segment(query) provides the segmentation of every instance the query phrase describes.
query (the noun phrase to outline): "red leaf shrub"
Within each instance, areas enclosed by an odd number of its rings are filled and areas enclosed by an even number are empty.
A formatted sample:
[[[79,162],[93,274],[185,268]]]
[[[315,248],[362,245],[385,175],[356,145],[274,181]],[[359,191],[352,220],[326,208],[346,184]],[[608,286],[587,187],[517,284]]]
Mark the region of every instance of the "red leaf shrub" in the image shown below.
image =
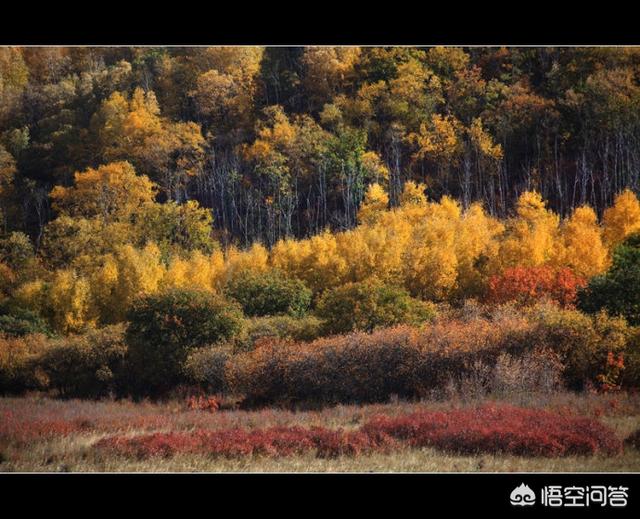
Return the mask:
[[[492,276],[489,281],[489,286],[487,299],[491,303],[503,303],[514,301],[523,304],[532,304],[539,300],[547,298],[558,303],[564,307],[572,307],[576,300],[578,289],[586,286],[586,280],[575,274],[568,268],[555,269],[548,266],[534,267],[525,267],[519,266],[506,269],[501,275]]]
[[[443,412],[421,412],[394,418],[383,416],[375,417],[361,428],[368,434],[385,434],[407,443],[413,447],[432,447],[461,454],[488,453],[504,453],[525,456],[556,456],[593,454],[601,451],[612,455],[621,451],[621,444],[612,431],[595,420],[577,417],[568,417],[541,410],[520,408],[509,406],[485,406],[474,409],[466,409]]]
[[[215,456],[236,457],[257,454],[275,457],[295,455],[315,450],[318,457],[329,458],[341,455],[356,455],[366,452],[382,449],[385,438],[379,435],[369,435],[359,431],[332,430],[320,427],[305,428],[299,427],[274,427],[249,431],[240,428],[218,431],[198,430],[193,432],[169,433],[156,433],[131,437],[121,436],[113,436],[100,440],[95,445],[97,449],[137,458],[145,458],[155,456],[169,457],[177,453],[201,453]]]
[[[157,433],[132,437],[114,436],[100,440],[94,445],[99,450],[140,458],[155,456],[170,456],[176,453],[197,453],[217,456],[236,457],[257,454],[274,457],[301,454],[315,450],[317,457],[331,458],[343,455],[356,456],[364,453],[381,452],[407,447],[434,447],[442,450],[464,454],[483,453],[505,453],[524,456],[551,456],[584,455],[600,452],[615,454],[621,452],[621,443],[612,431],[595,420],[584,418],[563,416],[546,411],[505,406],[486,406],[478,408],[437,412],[425,411],[399,417],[377,416],[355,431],[333,430],[321,427],[275,427],[250,431],[239,428],[219,431],[201,430],[179,433]]]

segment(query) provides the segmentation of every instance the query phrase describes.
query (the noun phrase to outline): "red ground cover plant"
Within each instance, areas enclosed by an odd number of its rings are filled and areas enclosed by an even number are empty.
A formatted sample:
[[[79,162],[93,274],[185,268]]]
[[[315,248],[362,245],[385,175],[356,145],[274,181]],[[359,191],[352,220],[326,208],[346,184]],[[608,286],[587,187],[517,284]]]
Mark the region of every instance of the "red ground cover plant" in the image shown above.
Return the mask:
[[[563,307],[573,307],[576,299],[578,289],[586,285],[586,281],[568,268],[555,269],[548,266],[536,267],[524,267],[520,266],[506,269],[501,275],[493,276],[489,279],[488,302],[499,304],[514,301],[524,304],[532,304],[544,298],[550,299],[558,303]]]
[[[239,428],[227,430],[200,430],[178,433],[157,433],[132,437],[114,436],[100,440],[94,445],[100,451],[141,458],[156,456],[171,456],[177,453],[195,453],[233,457],[257,454],[276,457],[315,451],[318,457],[329,458],[344,455],[356,455],[412,447],[430,447],[461,454],[490,453],[504,453],[525,456],[547,456],[587,455],[601,452],[614,455],[622,450],[622,444],[611,430],[593,419],[563,416],[547,411],[506,406],[483,406],[478,408],[446,411],[423,411],[396,417],[381,415],[372,418],[357,430],[347,431],[341,429],[333,430],[321,427],[275,427],[250,431]]]
[[[485,406],[474,409],[466,409],[443,412],[421,412],[394,418],[383,416],[375,417],[363,426],[362,430],[368,434],[385,434],[402,441],[413,447],[435,447],[442,450],[464,454],[483,453],[503,453],[526,456],[545,456],[586,455],[601,452],[615,454],[621,451],[621,444],[612,431],[597,421],[588,418],[563,416],[542,410],[520,408],[511,406]]]
[[[138,458],[145,458],[153,456],[169,457],[177,453],[197,453],[218,456],[233,457],[246,456],[255,454],[275,457],[299,454],[315,450],[318,457],[330,458],[342,455],[357,455],[362,453],[381,450],[394,441],[390,438],[371,435],[358,431],[332,430],[320,427],[305,428],[293,426],[294,427],[277,427],[248,431],[239,428],[215,431],[201,430],[179,433],[157,433],[132,437],[114,436],[98,441],[95,446],[100,450]]]
[[[79,434],[100,432],[107,433],[124,432],[130,430],[153,430],[178,426],[171,419],[171,415],[154,409],[147,409],[141,404],[139,409],[133,408],[122,409],[120,413],[111,413],[110,404],[101,404],[99,410],[92,409],[93,402],[74,401],[72,405],[64,405],[61,401],[39,400],[32,400],[19,403],[11,400],[0,407],[0,440],[21,444],[57,437]],[[185,427],[191,425],[186,422]]]
[[[57,436],[65,436],[76,433],[90,430],[92,426],[92,422],[82,419],[67,420],[61,419],[42,419],[27,421],[22,420],[20,416],[10,411],[4,411],[0,417],[0,440],[10,440],[19,443],[27,443],[38,439]]]

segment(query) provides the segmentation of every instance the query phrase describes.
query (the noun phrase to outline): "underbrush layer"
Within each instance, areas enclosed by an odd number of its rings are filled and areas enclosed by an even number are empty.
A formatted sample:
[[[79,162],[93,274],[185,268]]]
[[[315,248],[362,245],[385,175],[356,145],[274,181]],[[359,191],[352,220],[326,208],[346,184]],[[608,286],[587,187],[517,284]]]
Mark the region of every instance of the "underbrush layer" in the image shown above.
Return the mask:
[[[356,430],[332,429],[321,427],[274,427],[249,431],[242,428],[215,431],[202,429],[189,432],[160,432],[135,436],[116,435],[99,440],[94,446],[97,451],[142,459],[154,456],[170,457],[176,454],[201,454],[230,457],[261,455],[273,457],[299,455],[313,450],[319,458],[325,458],[419,447],[432,447],[448,452],[464,454],[488,453],[551,457],[602,453],[617,454],[622,451],[622,443],[611,429],[590,418],[564,416],[546,411],[508,406],[485,405],[476,408],[447,411],[423,411],[396,417],[376,415]]]

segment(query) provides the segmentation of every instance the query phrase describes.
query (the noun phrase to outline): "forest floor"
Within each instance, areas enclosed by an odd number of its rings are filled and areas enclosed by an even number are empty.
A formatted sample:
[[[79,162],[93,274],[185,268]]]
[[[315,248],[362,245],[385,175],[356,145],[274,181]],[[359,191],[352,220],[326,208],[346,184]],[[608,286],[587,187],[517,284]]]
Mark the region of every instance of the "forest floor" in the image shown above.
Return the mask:
[[[444,411],[465,409],[490,404],[504,404],[550,411],[562,416],[580,416],[595,419],[612,430],[621,441],[640,427],[640,394],[579,394],[563,392],[542,396],[527,395],[412,402],[398,401],[372,405],[340,405],[315,411],[295,411],[272,408],[257,410],[191,410],[186,402],[175,400],[163,403],[102,400],[59,400],[36,395],[17,398],[0,398],[0,472],[74,471],[107,471],[289,472],[404,472],[475,471],[488,472],[569,471],[609,472],[622,471],[640,471],[640,450],[626,445],[621,453],[557,457],[538,457],[480,453],[473,455],[454,454],[432,448],[401,448],[386,452],[370,452],[319,459],[313,451],[278,457],[259,454],[226,457],[176,451],[169,456],[139,457],[113,453],[96,448],[96,442],[109,437],[131,437],[152,433],[229,430],[239,428],[249,431],[274,427],[317,427],[355,431],[374,416],[381,415],[396,417],[419,411]]]

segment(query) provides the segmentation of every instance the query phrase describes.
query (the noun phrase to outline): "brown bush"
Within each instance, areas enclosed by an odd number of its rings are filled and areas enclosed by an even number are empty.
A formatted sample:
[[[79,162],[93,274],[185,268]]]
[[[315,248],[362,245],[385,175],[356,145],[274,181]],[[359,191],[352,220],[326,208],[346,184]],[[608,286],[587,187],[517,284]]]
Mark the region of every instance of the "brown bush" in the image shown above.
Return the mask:
[[[231,357],[226,366],[226,377],[232,392],[246,395],[248,406],[273,403],[290,404],[300,402],[319,404],[384,401],[393,395],[406,398],[423,397],[442,391],[453,383],[459,391],[470,394],[492,391],[548,391],[560,384],[560,372],[564,381],[575,388],[597,380],[605,366],[608,352],[621,352],[625,348],[629,333],[623,320],[611,318],[603,314],[592,318],[573,310],[564,310],[552,305],[542,305],[523,313],[509,307],[486,313],[478,312],[468,319],[446,317],[419,328],[406,325],[374,331],[370,334],[361,332],[319,339],[309,343],[295,343],[290,341],[266,340],[256,350]]]
[[[519,357],[506,353],[501,354],[492,373],[491,387],[492,391],[505,394],[522,393],[548,393],[559,388],[562,384],[562,376],[563,366],[558,354],[548,349],[537,348]]]
[[[81,335],[72,335],[51,340],[48,348],[38,357],[37,364],[42,372],[46,373],[49,383],[49,389],[56,391],[58,395],[65,397],[97,397],[120,393],[124,384],[125,360],[127,349],[124,339],[124,325],[118,324],[90,331]]]
[[[46,389],[48,385],[48,377],[38,368],[37,361],[41,355],[49,349],[50,341],[47,336],[40,334],[30,334],[19,337],[0,335],[0,393],[19,393],[33,389]]]
[[[358,333],[320,339],[307,344],[279,341],[264,343],[254,351],[234,356],[227,364],[227,379],[232,392],[246,395],[249,402],[254,404],[306,402],[310,403],[365,402],[383,401],[394,395],[407,398],[425,396],[432,390],[444,386],[452,375],[460,376],[471,371],[473,362],[483,362],[492,366],[501,352],[516,345],[519,337],[530,325],[523,319],[492,321],[484,319],[476,319],[468,322],[454,321],[441,321],[425,328],[402,326],[377,331],[370,334]]]

